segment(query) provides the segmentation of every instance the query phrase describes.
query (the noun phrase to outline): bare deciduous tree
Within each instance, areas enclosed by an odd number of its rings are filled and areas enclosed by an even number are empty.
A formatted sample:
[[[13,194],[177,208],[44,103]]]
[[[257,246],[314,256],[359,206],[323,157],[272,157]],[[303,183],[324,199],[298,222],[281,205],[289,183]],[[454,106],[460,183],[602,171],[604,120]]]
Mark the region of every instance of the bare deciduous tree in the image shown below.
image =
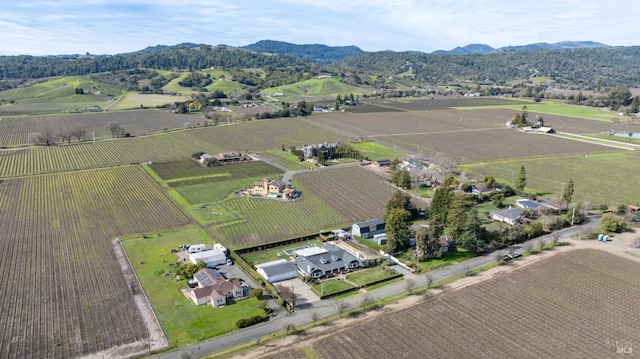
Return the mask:
[[[36,132],[29,135],[29,140],[35,144],[50,146],[55,144],[55,140],[57,136],[51,128],[47,127],[41,132]]]
[[[415,289],[416,285],[415,281],[412,279],[407,279],[405,282],[405,288],[411,295],[413,291]]]
[[[433,280],[433,275],[431,273],[427,273],[425,276],[427,288],[430,289],[432,284],[433,284],[434,278]]]

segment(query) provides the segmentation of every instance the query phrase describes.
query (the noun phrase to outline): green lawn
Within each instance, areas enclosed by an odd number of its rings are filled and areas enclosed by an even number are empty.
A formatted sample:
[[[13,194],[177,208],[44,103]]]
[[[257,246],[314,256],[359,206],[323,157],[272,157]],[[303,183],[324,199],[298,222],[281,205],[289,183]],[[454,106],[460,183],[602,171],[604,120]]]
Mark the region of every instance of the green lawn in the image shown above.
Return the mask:
[[[324,280],[319,283],[315,283],[311,285],[317,290],[315,291],[323,296],[329,296],[335,293],[351,289],[357,288],[347,282],[333,278],[331,279]]]
[[[178,347],[197,342],[229,332],[237,328],[235,324],[237,320],[263,314],[264,310],[257,308],[261,301],[254,298],[239,301],[221,308],[216,308],[206,305],[196,307],[194,303],[179,291],[187,287],[186,281],[175,282],[175,275],[164,276],[164,273],[170,273],[172,269],[169,265],[176,262],[176,256],[171,253],[171,249],[177,249],[178,245],[185,243],[213,243],[206,233],[199,228],[184,228],[174,232],[150,235],[146,238],[140,237],[123,238],[123,244],[129,256],[138,276],[168,339],[171,347]]]
[[[359,151],[362,155],[366,157],[370,160],[393,159],[397,156],[397,152],[392,148],[372,142],[361,141],[363,142],[354,142],[350,143],[350,146]]]
[[[297,156],[292,154],[288,151],[276,150],[270,150],[263,152],[259,153],[259,155],[279,165],[289,169],[294,170],[309,168],[316,168],[315,164],[305,161],[299,161]]]
[[[348,280],[362,286],[365,286],[370,283],[397,276],[399,273],[392,269],[385,269],[379,266],[371,268],[360,270],[346,276]]]
[[[429,271],[442,268],[447,266],[453,264],[463,261],[467,259],[475,257],[475,255],[459,247],[456,252],[450,253],[440,258],[435,259],[431,259],[423,262],[417,262],[422,271]],[[415,263],[415,259],[413,257],[413,251],[409,251],[397,256],[400,260],[407,264],[411,263]]]

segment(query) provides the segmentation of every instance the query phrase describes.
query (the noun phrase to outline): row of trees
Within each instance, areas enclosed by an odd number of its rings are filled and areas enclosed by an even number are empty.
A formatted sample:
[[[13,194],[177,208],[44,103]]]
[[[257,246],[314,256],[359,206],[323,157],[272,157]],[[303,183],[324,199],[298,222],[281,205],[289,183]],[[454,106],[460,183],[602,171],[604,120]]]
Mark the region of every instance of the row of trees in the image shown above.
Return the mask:
[[[40,132],[31,133],[29,137],[29,141],[37,145],[44,145],[48,146],[55,145],[58,140],[69,143],[70,144],[74,138],[80,141],[85,137],[87,132],[84,128],[80,127],[74,128],[64,128],[56,130],[51,129],[50,127],[46,127]]]

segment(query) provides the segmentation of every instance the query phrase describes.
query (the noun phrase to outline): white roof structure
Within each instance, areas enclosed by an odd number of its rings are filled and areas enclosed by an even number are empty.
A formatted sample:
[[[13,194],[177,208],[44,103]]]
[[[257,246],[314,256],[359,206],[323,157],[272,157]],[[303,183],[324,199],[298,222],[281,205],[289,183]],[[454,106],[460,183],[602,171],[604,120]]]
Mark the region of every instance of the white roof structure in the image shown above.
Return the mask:
[[[190,256],[190,261],[196,265],[198,261],[202,261],[209,265],[214,265],[226,263],[226,255],[222,251],[214,249],[196,253],[192,253],[188,256]]]
[[[304,257],[311,256],[317,254],[325,253],[328,251],[325,249],[320,247],[316,247],[315,246],[306,248],[302,249],[296,250],[293,252],[299,256],[306,256]]]
[[[259,268],[261,268],[268,267],[274,265],[287,262],[285,259],[280,259],[272,261],[263,263],[261,263],[254,266],[258,269]]]

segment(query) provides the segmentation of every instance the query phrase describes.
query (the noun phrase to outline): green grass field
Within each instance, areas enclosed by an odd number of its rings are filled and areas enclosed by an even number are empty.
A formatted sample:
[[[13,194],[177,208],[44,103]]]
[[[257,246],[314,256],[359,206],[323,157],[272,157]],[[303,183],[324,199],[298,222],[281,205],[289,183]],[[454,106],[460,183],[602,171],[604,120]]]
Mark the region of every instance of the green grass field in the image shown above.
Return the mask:
[[[208,305],[197,306],[179,291],[188,287],[185,281],[175,282],[175,275],[164,276],[165,272],[170,274],[173,268],[168,265],[176,262],[177,258],[171,251],[184,243],[212,243],[211,239],[200,228],[188,228],[177,231],[151,235],[147,238],[139,237],[123,238],[123,244],[168,339],[171,347],[179,347],[236,330],[236,320],[264,314],[264,310],[257,308],[261,301],[254,298],[239,301],[221,308],[214,308]]]
[[[543,114],[557,115],[562,116],[579,118],[593,120],[610,122],[612,117],[616,117],[617,113],[604,108],[597,108],[584,106],[572,105],[557,101],[546,100],[539,103],[525,103],[510,105],[477,106],[455,107],[453,108],[460,110],[472,110],[493,109],[497,108],[502,109],[508,109],[521,111],[525,104],[528,112],[535,112]]]
[[[366,93],[372,93],[374,89],[362,86],[359,87],[345,84],[338,79],[334,78],[328,78],[324,79],[311,79],[288,85],[279,86],[263,90],[269,95],[272,95],[276,93],[281,93],[287,97],[305,96],[330,97],[334,99],[336,95],[341,94],[343,95],[353,93],[354,95]]]
[[[364,156],[370,160],[393,159],[398,155],[396,150],[390,147],[379,144],[375,142],[366,142],[353,142],[349,145],[357,150]]]
[[[110,108],[110,111],[129,109],[137,109],[141,107],[151,107],[162,106],[166,104],[172,104],[175,102],[181,102],[189,100],[190,96],[174,96],[158,94],[141,94],[137,92],[127,92],[115,105]]]
[[[370,283],[376,282],[388,278],[396,277],[399,273],[392,269],[385,269],[380,266],[376,267],[360,270],[347,275],[346,279],[357,284],[357,285],[364,286],[368,285]]]
[[[463,169],[477,173],[484,173],[491,174],[503,183],[513,184],[512,175],[518,171],[520,166],[524,166],[527,174],[527,190],[540,193],[548,197],[558,199],[562,188],[562,184],[573,178],[575,183],[574,202],[589,201],[592,208],[600,204],[611,204],[615,203],[636,204],[640,201],[640,195],[633,185],[632,179],[640,177],[639,155],[637,151],[626,151],[598,154],[593,154],[578,156],[565,156],[550,158],[540,158],[478,163],[462,166]]]

